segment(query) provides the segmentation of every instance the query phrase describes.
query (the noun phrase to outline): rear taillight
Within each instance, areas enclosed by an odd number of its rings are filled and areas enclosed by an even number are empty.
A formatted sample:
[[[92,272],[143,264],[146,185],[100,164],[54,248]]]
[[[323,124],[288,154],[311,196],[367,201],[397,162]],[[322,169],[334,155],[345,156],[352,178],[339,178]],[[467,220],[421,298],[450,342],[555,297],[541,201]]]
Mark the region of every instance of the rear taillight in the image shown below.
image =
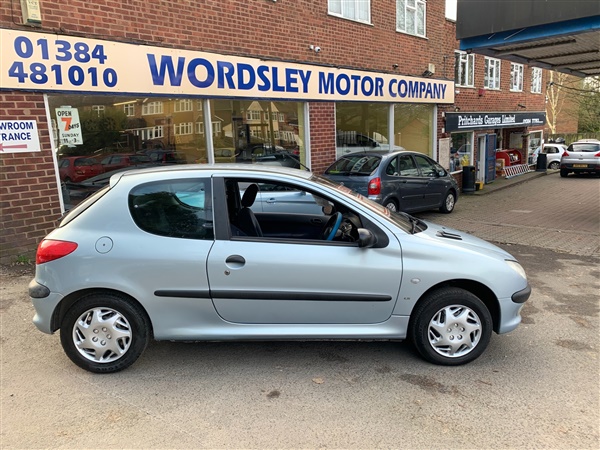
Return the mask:
[[[600,152],[594,155],[596,157],[600,157]]]
[[[51,240],[43,240],[38,247],[36,255],[36,264],[41,264],[61,258],[73,252],[78,246],[76,243],[67,241]]]
[[[368,195],[379,195],[381,191],[381,179],[379,178],[375,178],[371,180],[370,179],[368,186]]]
[[[569,155],[567,151],[564,151],[562,155],[562,157],[568,157]]]

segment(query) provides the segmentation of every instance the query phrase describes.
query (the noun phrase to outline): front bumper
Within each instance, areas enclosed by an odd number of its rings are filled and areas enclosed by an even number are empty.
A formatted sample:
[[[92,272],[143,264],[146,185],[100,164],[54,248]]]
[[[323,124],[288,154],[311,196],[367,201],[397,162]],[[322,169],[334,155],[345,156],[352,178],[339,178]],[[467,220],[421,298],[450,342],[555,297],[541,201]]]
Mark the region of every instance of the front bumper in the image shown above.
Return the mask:
[[[500,320],[497,332],[499,334],[507,333],[514,330],[521,322],[521,317],[520,312],[530,296],[532,290],[529,284],[525,288],[515,293],[509,298],[499,299],[500,307]]]

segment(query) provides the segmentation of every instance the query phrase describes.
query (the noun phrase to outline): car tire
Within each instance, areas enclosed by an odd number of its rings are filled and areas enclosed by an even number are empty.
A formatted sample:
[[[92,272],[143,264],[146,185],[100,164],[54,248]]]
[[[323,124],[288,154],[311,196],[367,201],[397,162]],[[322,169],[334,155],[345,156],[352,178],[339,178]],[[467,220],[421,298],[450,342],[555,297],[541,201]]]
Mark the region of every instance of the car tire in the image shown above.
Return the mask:
[[[62,322],[60,332],[61,343],[66,354],[75,364],[84,369],[94,373],[111,373],[120,371],[132,365],[144,351],[150,340],[150,326],[145,311],[138,305],[124,296],[112,293],[94,293],[77,300],[66,313]]]
[[[561,169],[560,172],[560,176],[564,178],[565,177],[567,177],[569,172],[567,170],[563,169]]]
[[[442,212],[447,214],[451,213],[454,209],[456,201],[456,196],[453,191],[449,191],[446,195],[442,204],[439,209]]]
[[[409,327],[409,333],[417,350],[424,359],[435,364],[451,366],[469,363],[479,357],[485,350],[490,340],[493,324],[490,312],[481,300],[470,292],[460,288],[447,287],[429,293],[414,309]]]
[[[549,164],[548,168],[554,170],[559,169],[560,165],[560,163],[556,161],[554,161]]]
[[[393,199],[390,199],[386,201],[384,206],[391,211],[395,212],[399,211],[397,202]]]

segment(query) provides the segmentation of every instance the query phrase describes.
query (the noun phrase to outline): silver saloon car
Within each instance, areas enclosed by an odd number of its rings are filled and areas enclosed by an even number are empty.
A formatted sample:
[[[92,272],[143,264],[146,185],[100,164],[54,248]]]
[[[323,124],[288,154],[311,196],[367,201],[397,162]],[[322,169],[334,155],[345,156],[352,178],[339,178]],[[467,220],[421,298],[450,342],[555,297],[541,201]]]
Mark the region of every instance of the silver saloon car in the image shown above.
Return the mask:
[[[35,309],[34,324],[44,333],[59,332],[65,354],[77,365],[91,372],[106,373],[123,370],[137,360],[151,339],[191,341],[325,339],[411,340],[424,359],[442,365],[460,365],[474,360],[484,352],[493,331],[501,335],[515,329],[521,321],[520,312],[531,291],[524,271],[514,257],[498,247],[467,234],[392,211],[343,186],[304,170],[228,164],[224,165],[178,165],[121,172],[111,177],[109,184],[80,203],[65,215],[54,230],[40,243],[36,257],[36,273],[28,288]],[[274,192],[292,193],[298,199],[310,198],[317,208],[290,201],[272,203],[268,209],[252,208],[256,199]]]

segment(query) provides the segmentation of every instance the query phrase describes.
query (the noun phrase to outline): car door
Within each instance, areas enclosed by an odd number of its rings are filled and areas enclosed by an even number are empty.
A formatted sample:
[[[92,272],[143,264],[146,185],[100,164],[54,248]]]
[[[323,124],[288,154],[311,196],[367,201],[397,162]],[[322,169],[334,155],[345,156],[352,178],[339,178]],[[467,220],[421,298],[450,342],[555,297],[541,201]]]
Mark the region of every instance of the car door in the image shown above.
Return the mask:
[[[397,162],[388,167],[385,171],[386,175],[383,183],[386,195],[389,190],[396,192],[395,196],[400,201],[399,210],[409,212],[421,208],[424,187],[427,183],[427,180],[420,176],[420,172],[414,159],[411,154],[397,155]]]
[[[414,155],[414,157],[420,172],[420,176],[424,182],[422,185],[422,208],[435,208],[440,205],[448,187],[448,183],[445,177],[440,177],[438,168],[435,162],[423,155]]]
[[[386,236],[385,244],[371,248],[360,248],[354,243],[335,242],[318,239],[305,239],[257,237],[233,237],[216,240],[208,258],[207,271],[214,305],[219,315],[225,320],[236,323],[307,324],[377,323],[385,321],[390,317],[398,295],[402,271],[401,250],[397,239],[383,227],[378,227],[379,232]],[[230,214],[224,213],[220,215],[225,221]],[[216,203],[223,208],[226,201]]]

